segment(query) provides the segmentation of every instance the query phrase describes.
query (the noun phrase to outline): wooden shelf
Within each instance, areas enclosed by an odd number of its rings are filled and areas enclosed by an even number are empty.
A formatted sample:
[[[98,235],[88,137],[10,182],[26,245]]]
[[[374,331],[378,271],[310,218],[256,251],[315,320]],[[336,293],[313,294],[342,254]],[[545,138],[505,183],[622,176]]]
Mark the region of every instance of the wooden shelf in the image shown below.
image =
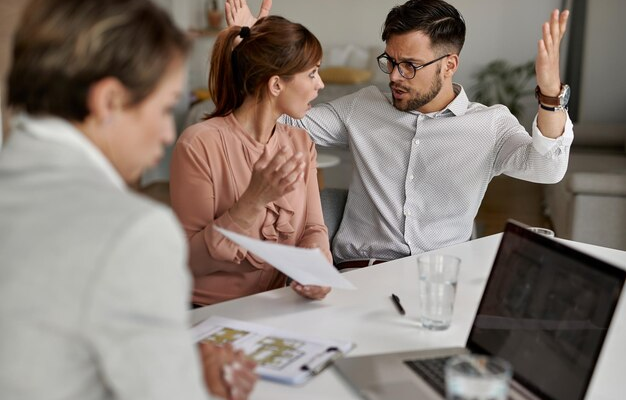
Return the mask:
[[[210,28],[201,29],[191,28],[192,29],[188,29],[188,31],[189,35],[193,38],[204,37],[212,37],[217,36],[222,29],[218,29]]]

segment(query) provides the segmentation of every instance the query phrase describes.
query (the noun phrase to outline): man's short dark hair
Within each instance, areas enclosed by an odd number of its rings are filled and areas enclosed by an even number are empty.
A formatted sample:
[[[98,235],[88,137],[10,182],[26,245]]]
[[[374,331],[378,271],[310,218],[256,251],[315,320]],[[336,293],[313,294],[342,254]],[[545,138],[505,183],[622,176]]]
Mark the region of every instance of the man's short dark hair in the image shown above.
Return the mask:
[[[454,53],[459,54],[464,44],[466,28],[464,19],[456,8],[442,0],[410,0],[402,5],[394,7],[387,16],[382,33],[382,40],[386,42],[391,36],[411,32],[419,31],[425,34],[430,38],[433,49],[443,49],[442,53]]]

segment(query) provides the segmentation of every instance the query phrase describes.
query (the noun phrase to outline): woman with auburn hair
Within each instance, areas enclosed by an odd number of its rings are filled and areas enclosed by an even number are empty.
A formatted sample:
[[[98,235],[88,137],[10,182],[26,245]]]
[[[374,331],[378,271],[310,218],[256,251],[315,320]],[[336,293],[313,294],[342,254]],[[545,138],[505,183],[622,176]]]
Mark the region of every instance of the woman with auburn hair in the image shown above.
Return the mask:
[[[189,42],[165,13],[148,0],[35,0],[28,5],[15,36],[12,67],[8,78],[8,101],[17,113],[9,140],[0,153],[0,313],[0,392],[5,399],[65,399],[69,400],[158,399],[208,400],[210,391],[223,399],[246,399],[255,382],[254,364],[228,348],[202,344],[198,350],[191,339],[187,317],[191,282],[186,264],[187,254],[184,234],[170,210],[129,190],[127,184],[138,179],[143,169],[155,164],[175,137],[172,110],[181,93]]]
[[[193,300],[196,305],[205,305],[281,287],[287,283],[285,275],[217,232],[216,226],[266,241],[306,248],[320,248],[331,262],[327,230],[323,221],[316,172],[316,149],[305,130],[276,123],[282,113],[301,119],[310,107],[310,103],[324,86],[318,74],[322,51],[319,41],[303,26],[277,16],[260,18],[251,28],[235,26],[221,32],[214,46],[209,77],[209,88],[216,106],[215,111],[205,120],[186,129],[175,146],[171,163],[170,192],[172,204],[186,232],[190,246],[190,266],[195,279]],[[290,287],[306,298],[321,299],[330,291],[329,287],[305,286],[293,281]]]

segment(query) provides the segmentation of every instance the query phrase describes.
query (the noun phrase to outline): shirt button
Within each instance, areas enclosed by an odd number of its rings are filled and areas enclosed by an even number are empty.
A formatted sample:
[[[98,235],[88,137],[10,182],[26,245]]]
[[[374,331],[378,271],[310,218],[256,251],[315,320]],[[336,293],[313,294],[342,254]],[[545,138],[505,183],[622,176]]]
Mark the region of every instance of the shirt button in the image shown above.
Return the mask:
[[[405,216],[411,216],[411,214],[410,210],[406,210],[404,213]]]
[[[414,179],[414,175],[411,174],[409,177],[409,180],[413,180]]]
[[[420,142],[419,139],[415,139],[414,141],[415,145],[419,145]]]
[[[411,241],[409,240],[406,241],[407,245],[411,246],[409,245],[411,245]]]

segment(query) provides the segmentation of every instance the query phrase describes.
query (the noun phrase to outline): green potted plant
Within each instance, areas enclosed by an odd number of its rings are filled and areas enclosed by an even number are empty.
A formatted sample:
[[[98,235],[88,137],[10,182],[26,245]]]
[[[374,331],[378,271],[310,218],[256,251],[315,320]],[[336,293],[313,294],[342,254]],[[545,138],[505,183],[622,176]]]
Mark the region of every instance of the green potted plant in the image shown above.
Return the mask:
[[[502,104],[508,107],[512,114],[519,118],[523,112],[523,106],[521,101],[525,96],[534,95],[534,87],[530,88],[528,84],[535,75],[534,61],[532,60],[522,64],[516,65],[512,65],[505,60],[498,59],[491,62],[474,74],[476,82],[472,89],[474,96],[473,100],[487,105]]]

